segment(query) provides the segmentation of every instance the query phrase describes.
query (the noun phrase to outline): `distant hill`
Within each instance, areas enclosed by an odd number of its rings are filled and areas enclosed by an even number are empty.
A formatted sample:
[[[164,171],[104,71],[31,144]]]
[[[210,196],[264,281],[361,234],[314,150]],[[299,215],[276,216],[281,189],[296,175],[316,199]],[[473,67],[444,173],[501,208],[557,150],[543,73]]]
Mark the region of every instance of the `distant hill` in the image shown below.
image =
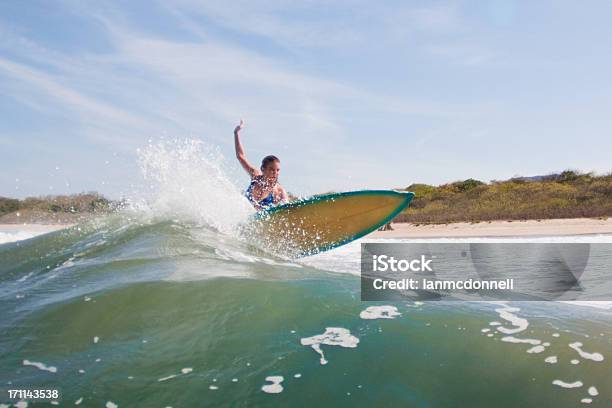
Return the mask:
[[[576,171],[567,170],[562,173],[530,177],[515,177],[509,180],[486,183],[478,180],[470,179],[437,186],[422,184],[412,184],[405,189],[416,193],[415,197],[410,207],[395,218],[394,222],[431,223],[474,222],[496,220],[516,220],[560,218],[603,217],[612,216],[612,173],[598,177],[590,173],[583,174]]]
[[[512,178],[511,180],[530,182],[536,181],[540,181],[553,180],[559,178],[561,175],[561,173],[556,174],[552,173],[554,174],[545,175],[529,176],[522,177],[524,176],[520,176]]]

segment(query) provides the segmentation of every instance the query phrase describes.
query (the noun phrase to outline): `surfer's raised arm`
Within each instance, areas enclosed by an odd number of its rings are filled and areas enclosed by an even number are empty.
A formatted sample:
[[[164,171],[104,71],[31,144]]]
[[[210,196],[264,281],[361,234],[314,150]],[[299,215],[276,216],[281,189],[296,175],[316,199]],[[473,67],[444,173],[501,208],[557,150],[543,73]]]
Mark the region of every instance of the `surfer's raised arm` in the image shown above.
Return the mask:
[[[241,119],[239,124],[234,130],[234,136],[235,148],[236,156],[238,160],[247,173],[252,177],[254,177],[261,174],[261,173],[258,169],[248,162],[241,142],[239,132],[243,127],[245,123]]]

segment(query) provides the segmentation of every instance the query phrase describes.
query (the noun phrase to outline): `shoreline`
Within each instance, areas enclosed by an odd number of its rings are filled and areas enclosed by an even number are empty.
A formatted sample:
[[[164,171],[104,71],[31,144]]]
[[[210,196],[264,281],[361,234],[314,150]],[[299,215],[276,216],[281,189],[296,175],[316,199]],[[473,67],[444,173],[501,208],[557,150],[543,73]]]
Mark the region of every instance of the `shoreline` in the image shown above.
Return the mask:
[[[53,224],[31,223],[11,224],[0,224],[0,232],[11,233],[21,232],[36,233],[46,233],[71,227],[77,224],[72,223],[60,224],[57,223]]]
[[[601,234],[612,234],[612,218],[604,219],[575,218],[571,219],[555,219],[515,221],[486,221],[475,223],[462,222],[445,224],[430,224],[392,223],[393,231],[374,231],[366,236],[372,238],[442,238],[465,237],[495,237],[528,236],[571,236]],[[38,235],[71,227],[76,223],[56,223],[52,224],[32,223],[9,224],[0,222],[0,232],[10,234],[25,233]]]
[[[574,218],[570,219],[556,219],[513,221],[484,221],[476,223],[461,222],[446,224],[428,224],[392,223],[393,231],[375,231],[367,236],[371,238],[447,238],[470,237],[509,237],[532,236],[571,236],[601,234],[612,234],[612,218],[605,219]]]
[[[0,245],[3,244],[25,240],[41,235],[71,227],[76,224],[0,224]]]

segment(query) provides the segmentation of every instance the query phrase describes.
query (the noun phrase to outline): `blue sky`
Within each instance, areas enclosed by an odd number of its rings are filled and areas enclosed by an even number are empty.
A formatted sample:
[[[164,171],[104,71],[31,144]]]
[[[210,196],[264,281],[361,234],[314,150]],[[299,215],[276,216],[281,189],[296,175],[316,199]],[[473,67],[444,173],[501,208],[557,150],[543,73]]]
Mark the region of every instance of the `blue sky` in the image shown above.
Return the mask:
[[[233,159],[232,128],[242,116],[247,123],[243,138],[249,158],[255,163],[270,152],[282,158],[282,182],[288,190],[302,195],[331,190],[404,187],[415,182],[437,184],[472,177],[487,181],[521,175],[544,174],[569,168],[602,173],[611,171],[612,85],[611,2],[601,1],[394,1],[377,2],[355,1],[263,1],[203,2],[187,0],[127,2],[33,1],[0,2],[0,195],[17,197],[97,190],[114,197],[127,194],[140,179],[135,150],[160,137],[198,138],[221,149],[238,184],[248,183]]]

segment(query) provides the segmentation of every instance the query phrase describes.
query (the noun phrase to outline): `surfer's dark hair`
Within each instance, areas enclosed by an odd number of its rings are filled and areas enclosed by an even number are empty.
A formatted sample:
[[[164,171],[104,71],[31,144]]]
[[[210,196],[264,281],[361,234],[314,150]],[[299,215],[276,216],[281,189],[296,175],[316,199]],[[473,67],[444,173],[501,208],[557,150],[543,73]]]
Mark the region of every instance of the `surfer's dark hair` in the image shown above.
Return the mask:
[[[265,157],[264,157],[262,161],[261,168],[262,171],[270,164],[274,162],[280,162],[279,158],[273,155],[269,155]]]

